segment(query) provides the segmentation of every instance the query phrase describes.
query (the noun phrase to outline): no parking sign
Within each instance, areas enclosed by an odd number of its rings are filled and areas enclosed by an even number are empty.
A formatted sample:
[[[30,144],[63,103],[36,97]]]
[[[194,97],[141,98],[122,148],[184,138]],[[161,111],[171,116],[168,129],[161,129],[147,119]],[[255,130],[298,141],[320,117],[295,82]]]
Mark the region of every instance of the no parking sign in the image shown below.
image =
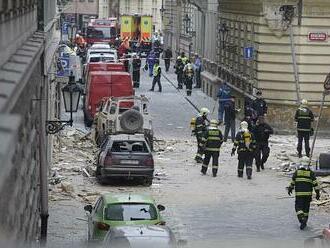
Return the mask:
[[[58,77],[68,77],[70,74],[70,58],[68,57],[60,57],[59,60],[60,63],[57,74]]]

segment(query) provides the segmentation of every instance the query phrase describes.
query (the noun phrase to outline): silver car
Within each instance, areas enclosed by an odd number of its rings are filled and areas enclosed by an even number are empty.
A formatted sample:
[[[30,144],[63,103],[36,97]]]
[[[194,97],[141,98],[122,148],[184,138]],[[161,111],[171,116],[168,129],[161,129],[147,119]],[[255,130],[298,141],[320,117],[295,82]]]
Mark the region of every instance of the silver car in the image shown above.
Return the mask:
[[[177,242],[173,233],[168,227],[164,226],[146,225],[148,226],[128,226],[114,227],[109,230],[104,240],[103,244],[103,248],[156,248],[177,248]]]

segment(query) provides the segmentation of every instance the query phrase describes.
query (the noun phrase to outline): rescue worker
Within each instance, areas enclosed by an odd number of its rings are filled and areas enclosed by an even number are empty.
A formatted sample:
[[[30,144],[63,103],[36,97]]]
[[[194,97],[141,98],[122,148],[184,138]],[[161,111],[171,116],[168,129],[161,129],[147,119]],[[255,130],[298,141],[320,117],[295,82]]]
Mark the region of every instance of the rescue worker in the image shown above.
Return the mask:
[[[176,61],[175,68],[175,72],[177,75],[177,79],[178,85],[177,89],[182,89],[183,87],[183,74],[184,64],[183,64],[181,56],[178,56]]]
[[[138,88],[140,84],[140,75],[141,63],[141,59],[136,55],[134,55],[133,58],[132,64],[133,74],[132,72],[133,76],[133,87]]]
[[[257,172],[260,172],[260,169],[264,170],[264,165],[269,157],[270,151],[269,145],[268,141],[271,134],[273,134],[273,130],[270,126],[270,125],[266,123],[263,116],[259,116],[255,127],[253,131],[256,141],[256,145],[255,158],[256,162]]]
[[[161,67],[159,65],[159,61],[160,60],[156,59],[153,69],[153,76],[152,89],[151,87],[150,91],[154,91],[154,86],[155,88],[156,82],[158,84],[159,92],[162,92],[162,87],[160,79],[161,77]]]
[[[203,152],[204,154],[203,147],[203,138],[205,134],[206,128],[206,121],[208,113],[209,115],[209,110],[206,108],[204,107],[200,109],[200,113],[199,114],[196,118],[195,122],[195,126],[193,130],[193,134],[196,135],[197,141],[197,152],[195,158],[196,162],[198,163],[202,163],[203,161]]]
[[[312,111],[307,107],[308,103],[307,99],[303,99],[300,106],[297,110],[295,114],[295,121],[297,122],[298,142],[297,149],[298,153],[298,157],[302,157],[302,143],[304,139],[305,144],[305,148],[306,156],[309,157],[310,155],[310,148],[309,143],[310,135],[311,135],[313,131],[312,127],[312,123],[314,120],[314,115]]]
[[[205,135],[203,138],[204,155],[205,155],[202,166],[201,171],[202,174],[205,175],[207,171],[210,160],[212,157],[212,171],[213,177],[217,177],[219,158],[220,148],[223,142],[223,137],[221,132],[218,127],[218,121],[216,120],[212,120],[210,121],[210,125],[206,130]]]
[[[156,59],[156,55],[154,51],[155,50],[151,50],[147,57],[146,62],[148,66],[149,70],[149,77],[152,77],[153,75],[153,70],[155,63]]]
[[[170,67],[170,63],[173,55],[172,56],[172,51],[170,47],[166,47],[168,48],[164,51],[163,56],[163,60],[164,58],[166,72],[168,72]]]
[[[234,146],[232,150],[231,156],[234,156],[237,148],[238,158],[238,177],[243,177],[244,166],[246,167],[246,171],[247,179],[252,179],[252,165],[254,156],[254,152],[256,148],[256,142],[253,134],[248,128],[248,123],[244,121],[240,123],[240,130],[237,134],[234,142]]]
[[[231,89],[230,88],[226,82],[224,82],[219,89],[217,96],[217,97],[219,100],[218,118],[220,124],[221,123],[223,122],[224,114],[224,107],[227,101],[229,101],[231,93]]]
[[[86,44],[86,42],[84,38],[80,35],[78,34],[77,33],[75,39],[75,43],[78,47],[83,48],[85,48]]]
[[[268,107],[266,102],[262,97],[262,91],[260,90],[259,89],[256,93],[256,98],[252,103],[252,107],[256,112],[257,115],[255,121],[256,122],[258,117],[261,116],[265,116],[267,113]]]
[[[238,112],[235,107],[235,96],[231,96],[230,99],[230,101],[227,101],[224,107],[224,121],[225,125],[224,142],[227,142],[228,135],[230,130],[231,130],[231,138],[232,142],[234,142],[236,133],[236,112]]]
[[[186,88],[187,96],[191,96],[192,91],[192,87],[194,75],[194,69],[192,63],[188,60],[186,65],[185,66],[183,70],[185,78],[186,84]]]
[[[184,65],[186,65],[189,59],[186,57],[184,51],[183,53],[182,51],[180,56],[182,61]]]
[[[248,127],[251,132],[254,128],[256,123],[257,117],[258,116],[256,111],[253,109],[252,104],[253,106],[253,102],[250,98],[246,97],[245,99],[244,106],[244,122],[245,120],[248,124]]]
[[[316,195],[316,199],[319,200],[320,198],[320,190],[319,185],[314,172],[309,169],[309,158],[304,156],[301,160],[301,164],[298,169],[294,173],[292,177],[292,181],[287,189],[290,196],[295,189],[295,208],[298,219],[300,223],[300,229],[302,230],[306,227],[308,219],[309,213],[310,203],[312,200],[312,193],[314,188]]]

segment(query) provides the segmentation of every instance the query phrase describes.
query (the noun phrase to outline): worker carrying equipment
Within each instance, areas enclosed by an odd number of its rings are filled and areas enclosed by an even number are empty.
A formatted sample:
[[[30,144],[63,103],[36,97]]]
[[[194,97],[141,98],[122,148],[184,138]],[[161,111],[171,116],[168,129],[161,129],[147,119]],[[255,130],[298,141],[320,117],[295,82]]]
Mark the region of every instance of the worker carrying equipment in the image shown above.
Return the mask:
[[[196,162],[199,163],[203,162],[203,154],[204,152],[203,147],[203,143],[202,141],[205,134],[206,129],[206,125],[205,121],[209,112],[210,111],[206,108],[201,108],[199,115],[196,118],[195,125],[195,129],[193,130],[193,134],[196,135],[197,141],[197,152],[195,158]]]
[[[192,64],[189,59],[183,70],[185,79],[186,87],[187,96],[191,96],[192,91],[192,87],[194,75],[194,69]]]
[[[218,121],[216,120],[210,120],[210,125],[207,129],[205,133],[205,135],[202,139],[203,146],[205,155],[202,166],[201,171],[202,174],[205,175],[211,158],[212,158],[212,171],[213,177],[217,177],[218,167],[218,162],[219,158],[220,148],[223,142],[223,136],[221,132],[218,128]]]
[[[234,148],[233,146],[231,155],[232,157],[235,153],[237,148],[238,156],[238,177],[243,177],[244,166],[246,167],[246,171],[247,179],[252,179],[252,165],[254,156],[254,152],[256,148],[256,141],[253,134],[248,128],[248,124],[246,121],[242,121],[240,125],[241,129],[240,130],[236,135],[234,143]]]
[[[294,173],[292,177],[292,181],[287,189],[290,196],[295,189],[295,208],[298,219],[300,223],[300,229],[302,230],[306,227],[308,219],[310,206],[310,202],[312,201],[312,193],[314,188],[316,195],[316,199],[319,200],[320,198],[320,190],[319,185],[314,172],[310,170],[309,166],[309,158],[304,156],[301,160],[299,168]]]

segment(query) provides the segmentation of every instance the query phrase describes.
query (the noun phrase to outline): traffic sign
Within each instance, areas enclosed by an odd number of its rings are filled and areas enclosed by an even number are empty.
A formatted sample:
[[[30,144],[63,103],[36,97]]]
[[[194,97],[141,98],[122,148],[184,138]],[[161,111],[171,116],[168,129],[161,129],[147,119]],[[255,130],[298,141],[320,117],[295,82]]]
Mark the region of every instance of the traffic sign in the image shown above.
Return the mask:
[[[61,57],[59,58],[60,62],[60,65],[57,67],[59,67],[57,72],[57,76],[60,77],[68,77],[70,74],[70,58],[68,57]]]
[[[244,59],[249,60],[253,59],[254,53],[254,47],[244,47]]]

